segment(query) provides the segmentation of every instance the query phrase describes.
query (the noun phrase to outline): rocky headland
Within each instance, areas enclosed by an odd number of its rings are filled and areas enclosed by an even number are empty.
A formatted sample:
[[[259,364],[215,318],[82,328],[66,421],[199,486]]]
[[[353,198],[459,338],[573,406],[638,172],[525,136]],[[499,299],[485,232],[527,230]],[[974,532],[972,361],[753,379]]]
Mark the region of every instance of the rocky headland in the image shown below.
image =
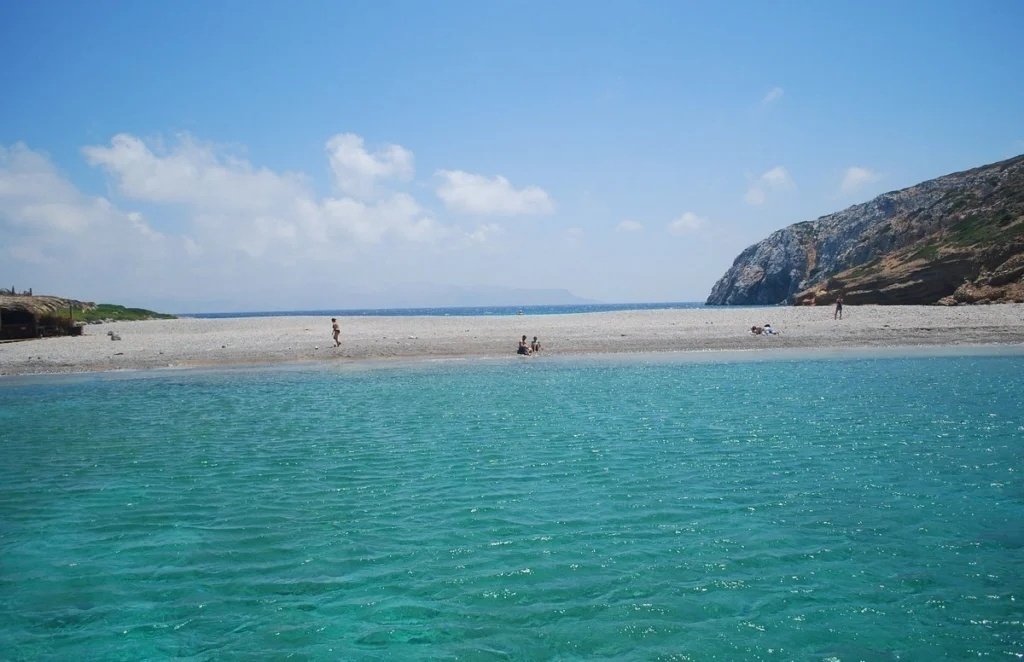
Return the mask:
[[[1011,302],[1024,302],[1024,154],[1012,159],[933,179],[814,220],[790,225],[743,251],[712,289],[707,305],[831,304],[840,293],[848,304],[906,304],[910,305]]]

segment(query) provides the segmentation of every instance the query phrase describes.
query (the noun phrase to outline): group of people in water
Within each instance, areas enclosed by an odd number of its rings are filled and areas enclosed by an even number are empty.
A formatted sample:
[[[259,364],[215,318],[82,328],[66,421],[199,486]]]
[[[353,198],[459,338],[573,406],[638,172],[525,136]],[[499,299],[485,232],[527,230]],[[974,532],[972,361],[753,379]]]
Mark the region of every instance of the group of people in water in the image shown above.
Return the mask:
[[[523,335],[518,345],[517,352],[518,355],[531,355],[539,353],[541,350],[541,344],[539,341],[537,336],[534,336],[531,342],[527,343],[527,336]]]

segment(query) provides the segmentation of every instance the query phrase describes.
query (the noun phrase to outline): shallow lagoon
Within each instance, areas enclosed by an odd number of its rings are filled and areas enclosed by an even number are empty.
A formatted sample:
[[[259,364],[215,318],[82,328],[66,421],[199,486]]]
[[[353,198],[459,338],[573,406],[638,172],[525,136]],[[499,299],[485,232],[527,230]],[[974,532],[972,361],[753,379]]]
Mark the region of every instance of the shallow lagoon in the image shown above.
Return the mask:
[[[1024,654],[1024,539],[1023,356],[946,352],[941,356],[864,355],[748,361],[737,355],[679,359],[444,361],[375,369],[314,367],[21,378],[0,382],[0,647],[13,659],[184,659],[292,657],[296,659],[957,659]]]

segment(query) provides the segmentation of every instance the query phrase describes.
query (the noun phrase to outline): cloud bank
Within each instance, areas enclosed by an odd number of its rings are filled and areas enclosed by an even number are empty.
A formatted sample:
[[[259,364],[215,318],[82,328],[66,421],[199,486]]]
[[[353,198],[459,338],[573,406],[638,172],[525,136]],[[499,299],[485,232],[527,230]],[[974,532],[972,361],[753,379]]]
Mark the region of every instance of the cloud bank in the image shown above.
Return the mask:
[[[332,187],[326,195],[318,193],[307,174],[277,171],[259,166],[223,147],[181,133],[168,143],[118,133],[108,143],[85,146],[81,151],[85,162],[108,176],[108,196],[85,194],[56,168],[48,156],[20,143],[0,149],[0,258],[12,274],[45,271],[55,275],[50,286],[67,295],[85,297],[81,275],[118,283],[115,296],[153,299],[172,294],[183,295],[192,290],[257,293],[266,282],[293,282],[296,287],[335,282],[341,265],[387,249],[443,260],[443,254],[485,248],[505,232],[500,224],[445,222],[401,187],[415,177],[414,153],[398,144],[369,148],[360,136],[346,133],[329,137],[324,146]],[[535,186],[515,188],[505,179],[446,169],[438,194],[449,208],[482,215],[550,214],[555,205],[546,191]],[[124,279],[126,273],[140,273],[140,279]]]

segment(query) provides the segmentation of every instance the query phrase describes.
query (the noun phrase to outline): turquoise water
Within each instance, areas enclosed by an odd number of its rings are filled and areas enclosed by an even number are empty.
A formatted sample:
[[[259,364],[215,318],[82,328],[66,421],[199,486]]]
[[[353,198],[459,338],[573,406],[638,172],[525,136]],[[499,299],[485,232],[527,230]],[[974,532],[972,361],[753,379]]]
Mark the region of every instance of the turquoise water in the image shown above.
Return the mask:
[[[365,369],[314,368],[0,380],[0,658],[15,660],[293,659],[298,660],[908,660],[1019,659],[1024,652],[1024,356],[963,357],[745,362],[561,362],[538,360]]]

